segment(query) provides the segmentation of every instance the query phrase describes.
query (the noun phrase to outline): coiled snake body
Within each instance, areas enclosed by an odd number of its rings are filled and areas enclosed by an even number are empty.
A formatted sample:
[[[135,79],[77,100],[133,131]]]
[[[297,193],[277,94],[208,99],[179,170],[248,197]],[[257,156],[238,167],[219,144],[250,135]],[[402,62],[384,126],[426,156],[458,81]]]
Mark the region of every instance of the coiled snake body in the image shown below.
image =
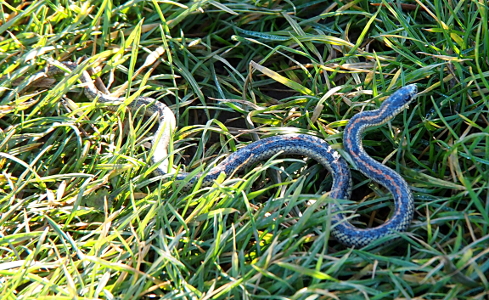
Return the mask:
[[[394,171],[371,158],[364,150],[361,141],[364,130],[368,127],[380,125],[386,123],[407,107],[414,98],[417,92],[417,86],[412,84],[399,89],[383,102],[379,109],[356,114],[348,123],[344,132],[344,147],[359,170],[368,177],[387,188],[393,194],[395,207],[392,217],[379,227],[363,229],[353,226],[339,210],[337,206],[333,204],[331,233],[338,241],[348,246],[362,247],[378,239],[406,230],[412,221],[414,210],[413,198],[409,187],[403,178]],[[351,189],[351,178],[348,166],[344,159],[322,139],[312,136],[301,134],[289,134],[266,138],[250,144],[233,153],[204,175],[200,174],[191,178],[188,184],[194,184],[201,176],[204,184],[211,184],[222,172],[229,175],[234,173],[260,161],[264,161],[279,153],[284,154],[303,155],[312,158],[324,166],[332,173],[333,181],[330,197],[334,199],[349,199]],[[176,123],[173,113],[166,105],[152,98],[138,97],[129,105],[130,109],[135,110],[142,106],[146,106],[146,113],[151,115],[157,113],[159,117],[159,127],[153,139],[155,150],[152,161],[159,164],[155,171],[156,175],[166,175],[168,171],[167,159],[169,142]],[[80,79],[85,87],[85,93],[91,100],[96,99],[101,103],[110,103],[108,109],[115,110],[125,99],[112,97],[101,92],[94,85],[87,71],[82,71]],[[47,77],[62,72],[60,68],[50,67],[46,73]],[[77,63],[67,62],[61,63],[72,71],[78,68]],[[175,176],[175,180],[184,180],[189,174],[180,172]]]

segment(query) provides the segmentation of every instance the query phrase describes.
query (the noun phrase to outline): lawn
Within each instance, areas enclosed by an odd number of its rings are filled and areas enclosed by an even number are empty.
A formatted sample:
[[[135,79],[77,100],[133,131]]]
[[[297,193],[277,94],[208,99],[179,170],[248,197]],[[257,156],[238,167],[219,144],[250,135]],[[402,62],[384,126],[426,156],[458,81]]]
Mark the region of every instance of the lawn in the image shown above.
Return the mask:
[[[162,1],[136,0],[130,1],[0,0],[0,167],[0,299],[464,299],[489,299],[489,97],[489,8],[486,1],[408,0],[404,2],[332,1]],[[150,143],[159,121],[156,115],[144,116],[145,106],[135,111],[126,108],[139,96],[153,97],[173,109],[177,123],[169,150],[169,162],[175,172],[190,172],[186,181],[211,168],[241,147],[266,137],[292,133],[306,134],[324,139],[346,159],[353,173],[352,201],[342,200],[356,227],[376,227],[387,221],[394,205],[388,190],[360,173],[343,147],[343,131],[349,119],[359,112],[376,109],[393,91],[414,82],[420,92],[412,105],[387,124],[370,129],[363,138],[364,148],[373,158],[400,173],[414,194],[415,212],[411,226],[387,244],[384,238],[365,247],[346,247],[331,237],[331,212],[327,204],[338,200],[327,197],[333,178],[319,163],[299,156],[277,156],[231,176],[221,176],[209,187],[198,182],[185,189],[185,183],[171,175],[156,176],[151,158],[156,148]],[[90,70],[102,91],[125,100],[115,111],[85,95],[79,77],[82,70]],[[45,69],[62,61],[78,61],[82,67],[59,76],[42,76]]]

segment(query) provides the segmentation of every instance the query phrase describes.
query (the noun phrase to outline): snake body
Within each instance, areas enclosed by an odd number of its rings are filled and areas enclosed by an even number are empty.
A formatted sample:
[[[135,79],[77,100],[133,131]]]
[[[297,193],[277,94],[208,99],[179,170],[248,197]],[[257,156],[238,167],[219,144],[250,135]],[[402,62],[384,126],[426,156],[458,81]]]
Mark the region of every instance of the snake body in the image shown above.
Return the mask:
[[[401,111],[405,109],[414,99],[417,92],[417,88],[415,84],[410,84],[398,90],[382,103],[379,109],[358,113],[352,117],[345,128],[343,139],[344,148],[358,168],[364,175],[387,188],[392,194],[394,198],[395,208],[391,217],[383,224],[375,228],[361,229],[354,227],[351,223],[341,221],[342,215],[336,214],[337,224],[336,228],[331,234],[343,243],[350,246],[365,246],[373,241],[390,234],[397,232],[405,231],[409,226],[412,220],[414,212],[414,202],[412,194],[407,183],[398,173],[373,159],[364,151],[361,140],[363,132],[369,127],[381,125],[387,122],[393,118]]]
[[[369,127],[384,124],[393,118],[401,111],[406,108],[414,98],[417,92],[416,85],[410,84],[398,90],[382,103],[379,109],[356,114],[348,123],[344,132],[344,147],[359,170],[368,177],[387,188],[393,194],[395,207],[391,218],[383,224],[374,228],[363,229],[353,226],[341,212],[339,207],[332,203],[331,233],[338,241],[347,246],[354,247],[363,247],[376,240],[406,230],[412,221],[414,210],[413,198],[408,185],[402,177],[394,171],[371,158],[364,150],[361,141],[364,130]],[[186,180],[189,187],[200,179],[205,186],[211,184],[222,172],[229,176],[251,165],[268,159],[278,154],[291,155],[302,155],[314,159],[330,171],[333,176],[333,181],[330,197],[334,199],[349,199],[351,190],[351,178],[350,171],[346,162],[328,143],[321,139],[313,136],[301,134],[290,134],[265,138],[242,147],[206,173],[194,175],[188,180],[189,173],[181,172],[175,175],[175,180]],[[159,126],[153,138],[155,152],[151,159],[153,163],[159,164],[155,171],[155,175],[168,175],[168,164],[166,160],[168,155],[168,147],[176,122],[172,111],[164,104],[152,98],[146,97],[138,97],[129,104],[128,108],[135,111],[142,106],[146,106],[145,114],[150,115],[159,114]],[[107,109],[115,110],[124,102],[124,98],[112,97],[101,92],[96,88],[87,71],[81,70],[80,80],[84,86],[87,97],[100,103],[108,103]],[[52,66],[46,72],[46,77],[63,71],[59,68]],[[64,66],[73,71],[79,68],[78,64],[71,62],[62,62]]]

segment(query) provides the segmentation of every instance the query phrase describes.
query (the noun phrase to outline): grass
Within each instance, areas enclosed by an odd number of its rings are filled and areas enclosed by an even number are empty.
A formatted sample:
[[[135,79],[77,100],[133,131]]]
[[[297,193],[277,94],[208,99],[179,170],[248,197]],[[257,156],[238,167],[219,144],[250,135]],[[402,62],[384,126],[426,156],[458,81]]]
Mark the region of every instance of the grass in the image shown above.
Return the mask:
[[[433,299],[488,299],[489,284],[489,198],[488,63],[489,52],[488,7],[485,1],[412,1],[393,5],[363,1],[182,1],[13,1],[0,1],[0,69],[2,73],[0,113],[0,299],[383,299],[404,298]],[[140,95],[155,97],[175,110],[179,128],[174,134],[173,165],[182,170],[207,170],[227,154],[260,137],[295,132],[322,137],[342,153],[342,132],[347,120],[360,111],[375,109],[390,92],[406,84],[417,83],[420,93],[415,104],[387,125],[370,130],[364,138],[365,148],[373,157],[401,173],[413,190],[416,208],[415,218],[408,232],[393,244],[376,243],[362,249],[348,249],[329,237],[328,209],[323,209],[332,178],[317,164],[292,157],[278,157],[231,178],[221,178],[211,187],[196,185],[184,192],[182,183],[152,176],[150,137],[157,120],[122,108],[113,113],[84,97],[75,75],[41,79],[33,83],[27,80],[53,60],[76,60],[83,57],[112,92],[131,100]],[[353,210],[364,227],[380,225],[388,216],[392,202],[384,189],[354,170]]]

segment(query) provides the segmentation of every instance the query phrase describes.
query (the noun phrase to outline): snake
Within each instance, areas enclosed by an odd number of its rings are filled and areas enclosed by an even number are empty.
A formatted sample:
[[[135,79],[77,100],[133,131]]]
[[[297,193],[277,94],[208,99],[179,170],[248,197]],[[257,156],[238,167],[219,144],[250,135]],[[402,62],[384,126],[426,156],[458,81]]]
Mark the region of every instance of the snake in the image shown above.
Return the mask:
[[[304,134],[289,134],[267,137],[243,146],[205,173],[196,174],[184,172],[172,172],[168,165],[168,148],[172,134],[176,126],[176,119],[171,109],[163,103],[149,97],[137,97],[128,105],[123,98],[111,96],[100,91],[95,85],[85,67],[77,63],[65,61],[50,67],[40,75],[51,76],[67,71],[78,75],[87,97],[93,101],[106,104],[105,109],[116,111],[123,102],[133,112],[145,106],[145,115],[158,115],[158,128],[152,138],[154,153],[151,157],[151,162],[157,166],[153,174],[162,176],[173,175],[175,181],[183,181],[186,190],[200,180],[204,186],[212,185],[222,173],[231,176],[253,165],[267,160],[277,155],[298,155],[311,158],[319,163],[332,174],[332,186],[328,197],[334,200],[347,200],[351,197],[352,183],[350,169],[344,158],[324,140],[315,136]],[[414,213],[414,200],[409,185],[397,172],[375,160],[367,154],[362,145],[362,137],[366,129],[386,123],[409,106],[417,94],[417,84],[409,84],[397,90],[381,104],[378,109],[357,113],[348,121],[343,134],[343,147],[358,170],[366,176],[386,188],[392,194],[394,201],[394,209],[389,219],[379,226],[370,228],[361,228],[354,226],[344,214],[341,206],[335,201],[331,201],[331,235],[338,241],[348,247],[364,247],[379,239],[392,240],[386,237],[398,238],[399,233],[407,230],[412,221]]]

